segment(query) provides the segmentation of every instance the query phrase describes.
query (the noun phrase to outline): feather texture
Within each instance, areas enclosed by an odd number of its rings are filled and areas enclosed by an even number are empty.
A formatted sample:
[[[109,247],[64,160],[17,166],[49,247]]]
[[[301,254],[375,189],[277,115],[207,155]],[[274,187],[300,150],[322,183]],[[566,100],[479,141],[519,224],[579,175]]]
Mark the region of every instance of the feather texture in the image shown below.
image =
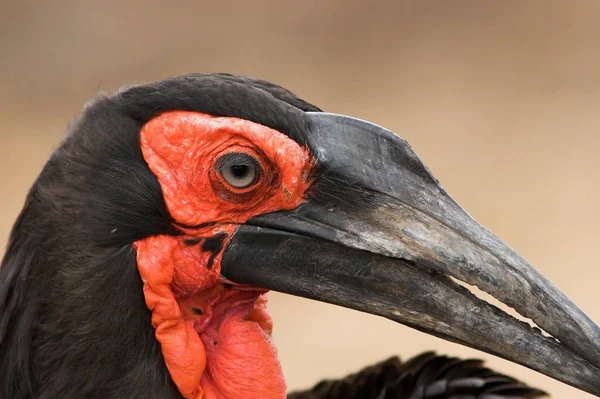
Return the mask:
[[[528,386],[511,377],[500,374],[484,366],[483,361],[474,359],[461,360],[453,357],[439,356],[432,352],[426,352],[404,363],[397,357],[392,357],[339,380],[323,380],[310,390],[290,393],[287,399],[432,399],[529,399],[547,396],[545,392]]]

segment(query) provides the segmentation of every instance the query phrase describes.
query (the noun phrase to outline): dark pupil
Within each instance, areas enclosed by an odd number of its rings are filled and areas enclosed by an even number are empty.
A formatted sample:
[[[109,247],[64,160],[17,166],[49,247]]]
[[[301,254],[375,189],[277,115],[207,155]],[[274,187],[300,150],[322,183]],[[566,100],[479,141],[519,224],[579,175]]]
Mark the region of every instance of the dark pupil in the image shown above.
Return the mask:
[[[238,178],[242,178],[248,175],[249,171],[249,167],[246,165],[235,165],[231,166],[231,171],[234,177]]]

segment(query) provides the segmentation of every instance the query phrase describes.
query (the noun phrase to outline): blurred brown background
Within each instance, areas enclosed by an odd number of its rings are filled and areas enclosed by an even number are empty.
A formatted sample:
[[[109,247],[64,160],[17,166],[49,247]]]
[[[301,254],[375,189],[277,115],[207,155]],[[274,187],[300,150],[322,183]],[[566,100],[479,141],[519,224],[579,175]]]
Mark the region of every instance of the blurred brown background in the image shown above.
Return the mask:
[[[288,87],[326,110],[361,117],[390,128],[408,140],[449,192],[475,217],[520,252],[572,297],[593,319],[600,322],[600,271],[598,227],[600,220],[600,1],[579,1],[353,1],[185,1],[172,3],[153,1],[0,1],[0,182],[2,189],[0,217],[0,245],[4,245],[11,227],[31,183],[85,101],[99,91],[111,91],[123,84],[148,81],[189,72],[232,72],[264,78]],[[587,395],[524,368],[423,334],[379,318],[331,306],[273,294],[270,307],[276,324],[274,335],[290,388],[304,387],[323,377],[339,376],[396,353],[406,358],[428,348],[455,355],[484,357],[493,366],[548,390],[557,398],[592,398]]]

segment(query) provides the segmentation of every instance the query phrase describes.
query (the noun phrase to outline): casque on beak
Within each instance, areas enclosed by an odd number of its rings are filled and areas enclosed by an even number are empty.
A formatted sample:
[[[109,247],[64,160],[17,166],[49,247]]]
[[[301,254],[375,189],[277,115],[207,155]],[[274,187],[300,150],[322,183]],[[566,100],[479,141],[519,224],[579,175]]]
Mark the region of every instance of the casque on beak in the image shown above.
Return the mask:
[[[277,212],[253,218],[237,230],[223,255],[222,274],[228,280],[327,302],[386,317],[430,334],[493,354],[528,367],[600,397],[600,328],[557,288],[524,259],[470,216],[446,193],[406,142],[391,132],[373,124],[346,116],[323,113],[306,113],[311,133],[308,144],[319,165],[316,182],[309,199],[295,210]],[[456,281],[476,286],[535,323],[551,337],[506,313],[474,295]]]

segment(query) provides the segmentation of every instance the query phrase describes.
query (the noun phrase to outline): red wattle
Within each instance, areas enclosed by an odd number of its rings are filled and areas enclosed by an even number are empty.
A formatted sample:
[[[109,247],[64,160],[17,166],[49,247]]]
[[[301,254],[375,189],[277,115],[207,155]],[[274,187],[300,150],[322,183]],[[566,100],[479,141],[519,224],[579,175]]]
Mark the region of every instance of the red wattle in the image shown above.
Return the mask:
[[[152,323],[162,350],[166,365],[173,380],[185,399],[222,399],[245,398],[284,399],[286,395],[286,386],[276,350],[270,339],[272,321],[266,310],[267,296],[263,291],[227,287],[223,284],[217,267],[209,272],[202,273],[202,278],[190,278],[198,273],[193,270],[203,267],[202,253],[195,247],[186,246],[178,237],[157,236],[136,242],[138,266],[144,285],[145,302],[152,313]]]
[[[231,307],[229,311],[215,323],[211,324],[201,337],[206,349],[207,367],[202,379],[201,385],[207,399],[220,398],[277,399],[286,397],[286,385],[278,358],[276,348],[272,343],[268,334],[257,322],[252,321],[246,304]],[[263,305],[265,299],[261,299],[258,311],[261,315],[259,319],[266,321]],[[251,314],[256,313],[250,308]],[[272,325],[267,314],[269,320],[268,325]]]

